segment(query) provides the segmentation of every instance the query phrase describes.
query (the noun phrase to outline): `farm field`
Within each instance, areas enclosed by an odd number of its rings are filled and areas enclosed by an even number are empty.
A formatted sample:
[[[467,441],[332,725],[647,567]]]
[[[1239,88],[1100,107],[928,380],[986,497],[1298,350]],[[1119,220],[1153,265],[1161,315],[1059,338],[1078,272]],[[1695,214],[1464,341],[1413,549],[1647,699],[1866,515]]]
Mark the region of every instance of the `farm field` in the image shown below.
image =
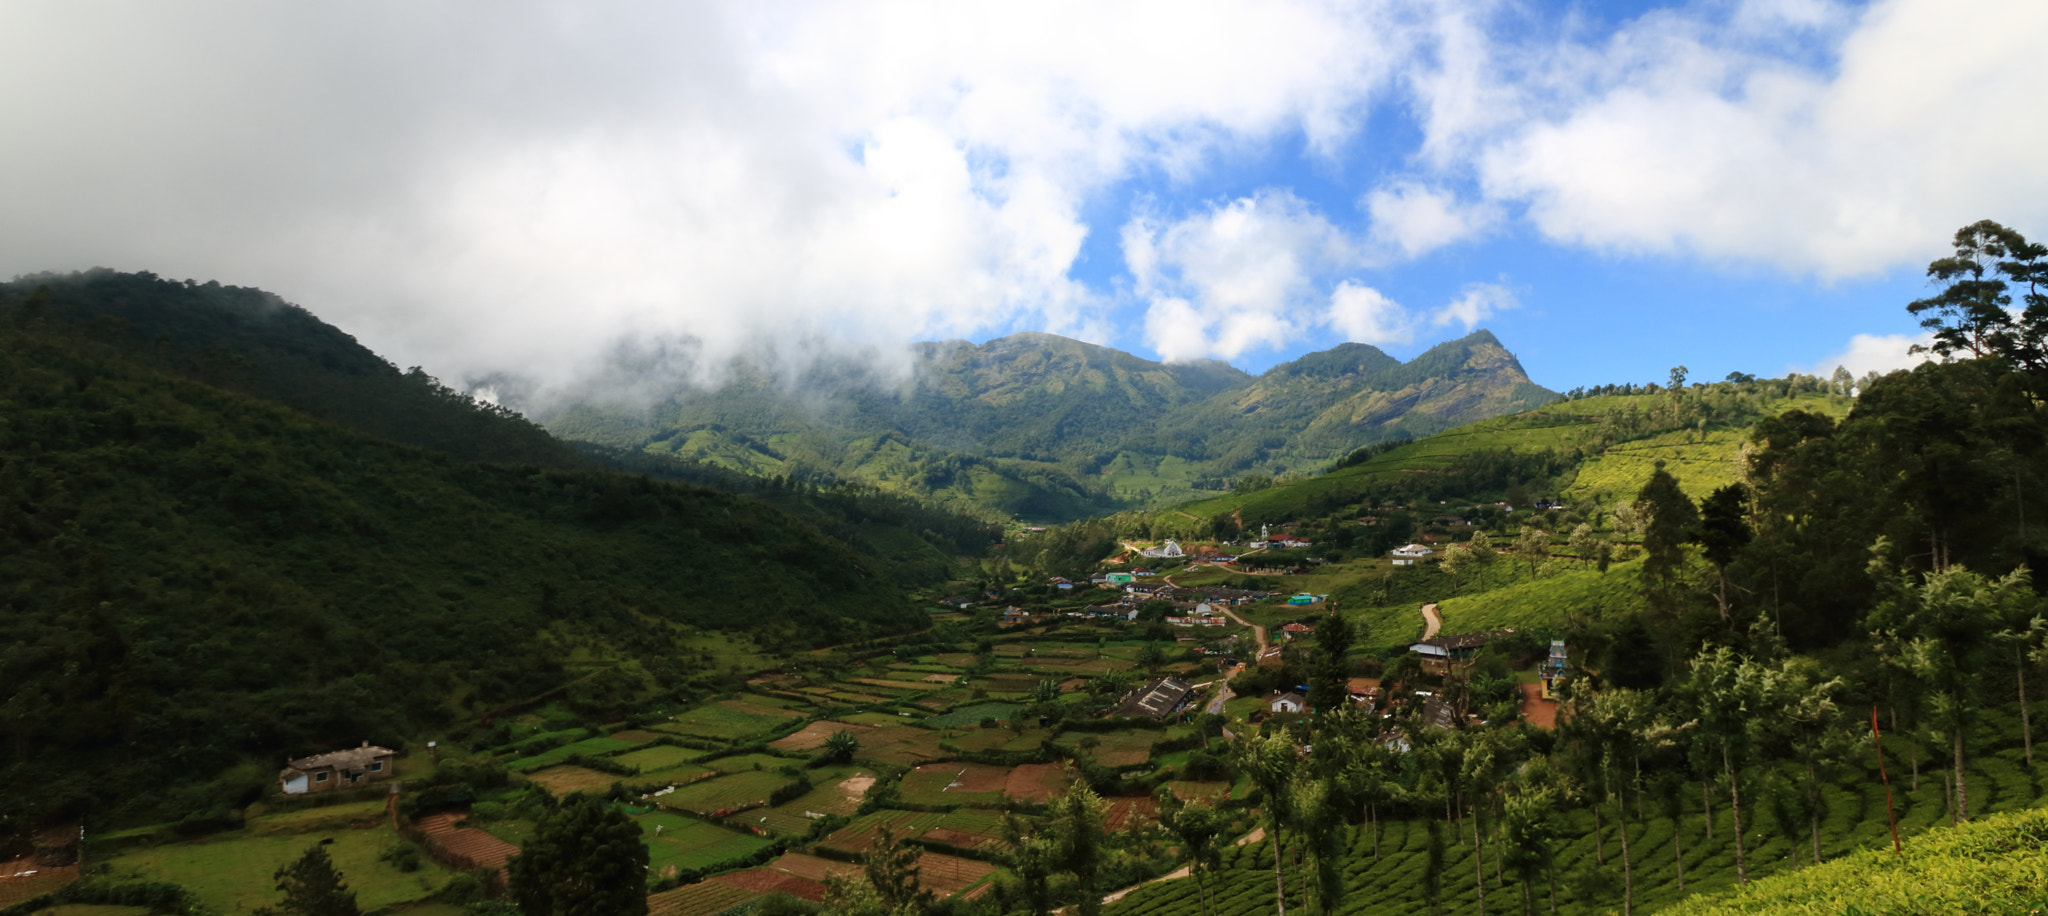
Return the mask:
[[[707,816],[720,816],[725,812],[749,806],[764,805],[774,792],[784,786],[796,781],[796,777],[772,770],[739,772],[680,786],[675,791],[655,799],[661,806],[688,811]]]
[[[275,905],[280,898],[271,875],[322,840],[332,839],[328,852],[358,898],[359,906],[366,911],[428,898],[449,880],[452,874],[431,861],[423,861],[418,871],[405,873],[377,858],[402,839],[386,826],[378,829],[349,829],[294,835],[255,836],[237,832],[195,841],[164,845],[124,853],[106,861],[111,878],[145,881],[167,881],[180,884],[218,913],[248,912],[259,907]]]
[[[900,791],[905,802],[915,805],[995,805],[1001,803],[1010,772],[1009,768],[962,762],[922,764],[903,776]]]
[[[780,835],[802,836],[810,830],[814,815],[832,815],[851,816],[856,813],[863,798],[876,781],[875,774],[863,769],[836,767],[814,771],[811,776],[815,788],[795,799],[762,812],[748,812],[764,818],[760,823],[764,828]]]
[[[311,807],[296,811],[287,811],[262,815],[249,820],[245,827],[251,835],[260,836],[297,834],[318,831],[333,831],[377,826],[387,819],[387,807],[383,800]]]
[[[821,721],[808,724],[802,730],[772,742],[768,745],[777,750],[791,752],[806,752],[815,750],[823,746],[831,735],[840,732],[851,732],[856,738],[870,730],[870,727],[834,721]]]
[[[649,848],[651,873],[661,878],[675,873],[670,870],[700,870],[739,860],[769,845],[770,840],[673,813],[658,811],[634,817]]]
[[[580,767],[567,765],[547,768],[528,774],[527,778],[545,788],[551,793],[558,796],[579,792],[590,793],[602,793],[614,783],[623,781],[629,778]]]
[[[655,726],[657,730],[716,740],[732,740],[753,737],[774,731],[802,714],[788,709],[754,703],[726,700],[691,709]]]
[[[613,758],[617,763],[634,768],[644,774],[694,763],[709,754],[705,751],[665,745],[660,745],[633,751]]]
[[[1716,807],[1714,839],[1707,839],[1696,786],[1681,794],[1692,802],[1679,822],[1659,817],[1628,821],[1638,912],[1652,913],[1697,893],[1727,891],[1735,886],[1731,825],[1725,805]],[[1363,827],[1351,828],[1346,865],[1348,891],[1342,913],[1394,916],[1424,909],[1421,880],[1427,839],[1423,821],[1387,819],[1381,823],[1380,856],[1374,857],[1372,839]],[[1592,916],[1620,911],[1620,828],[1609,809],[1602,834],[1607,865],[1599,865],[1590,812],[1579,810],[1560,815],[1556,822],[1562,831],[1555,867],[1559,912],[1565,916]],[[2016,724],[1994,715],[1975,738],[1984,746],[2006,745],[1972,763],[1972,812],[1981,816],[2040,807],[2048,791],[2048,774],[2028,774],[2018,752]],[[1890,849],[1884,791],[1873,772],[1855,768],[1847,779],[1829,788],[1821,830],[1824,856],[1832,860],[1860,850]],[[1271,845],[1263,842],[1227,849],[1216,889],[1216,916],[1246,916],[1273,910]],[[1752,836],[1747,857],[1752,879],[1791,872],[1812,861],[1804,829],[1788,838],[1761,809],[1744,821]],[[1900,830],[1912,850],[1916,833],[1946,823],[1944,792],[1938,775],[1927,771],[1917,792],[1895,771],[1892,776]],[[1193,882],[1178,880],[1144,886],[1104,910],[1107,916],[1198,913]],[[1447,913],[1477,912],[1471,837],[1446,830],[1444,901]],[[1514,881],[1494,881],[1492,862],[1500,847],[1487,844],[1487,904],[1492,911],[1519,911],[1522,891]],[[1673,828],[1684,846],[1685,891],[1678,891]],[[1533,892],[1538,912],[1547,912],[1547,889],[1540,879]],[[1592,872],[1608,877],[1589,883],[1578,877]]]
[[[515,759],[505,764],[506,768],[513,772],[529,772],[557,764],[574,755],[601,756],[634,748],[636,744],[611,737],[597,737],[582,740],[538,754]]]

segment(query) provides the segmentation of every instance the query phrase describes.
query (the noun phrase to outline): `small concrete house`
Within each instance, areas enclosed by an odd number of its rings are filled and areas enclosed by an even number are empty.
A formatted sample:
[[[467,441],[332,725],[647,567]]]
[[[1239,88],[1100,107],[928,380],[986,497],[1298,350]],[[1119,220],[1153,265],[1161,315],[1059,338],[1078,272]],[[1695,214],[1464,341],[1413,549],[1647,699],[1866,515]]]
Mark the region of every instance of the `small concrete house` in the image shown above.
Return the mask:
[[[279,776],[282,793],[291,795],[314,793],[355,786],[365,782],[390,778],[395,772],[394,760],[395,751],[364,742],[360,747],[289,760]]]
[[[1393,565],[1400,566],[1414,565],[1421,560],[1434,554],[1434,550],[1421,544],[1413,543],[1390,550]]]
[[[1269,705],[1270,711],[1274,713],[1298,713],[1307,710],[1306,698],[1299,694],[1291,691],[1274,698]]]

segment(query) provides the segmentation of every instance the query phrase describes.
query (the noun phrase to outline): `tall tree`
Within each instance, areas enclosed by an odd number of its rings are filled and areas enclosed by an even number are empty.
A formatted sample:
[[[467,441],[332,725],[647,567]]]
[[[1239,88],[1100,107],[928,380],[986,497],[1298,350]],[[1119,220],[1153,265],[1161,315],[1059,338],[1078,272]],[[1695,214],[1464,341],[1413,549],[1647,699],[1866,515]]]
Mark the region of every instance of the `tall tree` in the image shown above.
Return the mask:
[[[1352,646],[1363,633],[1363,624],[1355,624],[1340,614],[1332,612],[1317,620],[1314,636],[1318,649],[1312,666],[1308,704],[1321,716],[1340,710],[1349,698],[1349,669],[1346,657]]]
[[[1644,519],[1643,543],[1645,558],[1642,570],[1644,580],[1657,600],[1670,601],[1686,559],[1685,545],[1692,540],[1699,523],[1698,509],[1659,460],[1650,479],[1639,492],[1633,505]]]
[[[1718,586],[1716,595],[1722,621],[1729,622],[1728,567],[1755,536],[1747,520],[1748,489],[1739,482],[1716,489],[1701,505],[1701,520],[1694,539],[1702,546],[1707,559],[1716,569]]]
[[[355,894],[347,888],[343,874],[334,868],[332,861],[324,846],[315,844],[291,864],[278,869],[274,874],[276,889],[284,894],[284,898],[275,909],[267,907],[257,910],[258,916],[360,916]]]
[[[1247,776],[1261,792],[1265,804],[1267,839],[1272,845],[1277,915],[1285,916],[1285,887],[1283,871],[1282,827],[1292,819],[1290,784],[1300,761],[1293,744],[1284,731],[1276,731],[1270,735],[1242,737],[1233,747],[1233,757],[1238,770]]]
[[[1931,694],[1929,706],[1941,735],[1949,739],[1954,763],[1955,820],[1966,821],[1969,816],[1965,759],[1965,735],[1976,709],[1980,684],[1974,673],[1987,668],[2001,621],[2031,617],[2027,609],[2041,607],[2025,567],[1993,580],[1957,566],[1929,573],[1918,582],[1911,572],[1897,571],[1881,558],[1882,544],[1873,550],[1872,573],[1883,582],[1884,598],[1867,620],[1879,653],[1888,663],[1914,676]]]
[[[1073,874],[1080,899],[1077,911],[1082,916],[1098,916],[1102,905],[1099,883],[1104,847],[1103,801],[1085,782],[1076,780],[1061,799],[1054,803],[1051,814],[1055,840],[1054,859],[1060,870]]]
[[[877,843],[867,854],[862,873],[885,909],[892,913],[920,913],[929,908],[936,896],[922,886],[920,861],[923,855],[922,848],[900,842],[890,827],[885,826],[880,830]]]
[[[1743,822],[1742,775],[1752,746],[1751,729],[1754,718],[1765,715],[1758,663],[1740,657],[1726,646],[1707,649],[1691,659],[1688,691],[1702,736],[1718,750],[1724,778],[1729,791],[1738,884],[1747,884],[1746,852]]]
[[[1207,916],[1211,909],[1208,885],[1209,879],[1221,866],[1221,849],[1218,842],[1224,828],[1224,822],[1212,804],[1191,804],[1180,799],[1170,786],[1161,786],[1156,794],[1159,823],[1178,841],[1188,859],[1190,876],[1196,885],[1202,913]]]
[[[1933,332],[1933,342],[1915,351],[1930,351],[1945,358],[1966,354],[1973,357],[1998,356],[2026,375],[2039,378],[2048,367],[2048,247],[2027,241],[2019,232],[1985,219],[1956,231],[1953,255],[1930,262],[1926,276],[1944,286],[1936,295],[1910,303],[1907,310],[1922,317],[1922,326]],[[2013,295],[2017,285],[2021,298],[2016,310]]]
[[[622,811],[607,808],[599,799],[578,793],[568,796],[539,820],[533,835],[507,864],[512,895],[525,916],[646,916],[646,879],[649,853],[637,825]]]

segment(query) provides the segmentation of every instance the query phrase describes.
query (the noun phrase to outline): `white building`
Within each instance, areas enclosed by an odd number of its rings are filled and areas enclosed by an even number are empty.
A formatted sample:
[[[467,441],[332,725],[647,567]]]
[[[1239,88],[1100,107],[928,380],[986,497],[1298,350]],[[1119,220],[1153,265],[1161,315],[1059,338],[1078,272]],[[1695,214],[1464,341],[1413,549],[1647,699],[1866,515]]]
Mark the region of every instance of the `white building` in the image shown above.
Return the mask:
[[[1433,549],[1420,544],[1412,543],[1401,547],[1393,549],[1390,553],[1393,558],[1393,565],[1400,566],[1416,565],[1418,561],[1433,555]]]

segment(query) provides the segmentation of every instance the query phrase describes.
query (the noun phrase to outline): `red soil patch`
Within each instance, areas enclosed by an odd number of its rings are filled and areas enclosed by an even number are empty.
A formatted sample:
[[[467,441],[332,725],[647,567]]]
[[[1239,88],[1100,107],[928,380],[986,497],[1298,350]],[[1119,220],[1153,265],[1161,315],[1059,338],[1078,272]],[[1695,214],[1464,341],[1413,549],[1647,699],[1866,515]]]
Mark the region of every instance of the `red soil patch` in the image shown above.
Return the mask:
[[[810,723],[800,731],[770,743],[771,747],[781,750],[792,751],[810,751],[822,747],[831,735],[840,732],[850,732],[858,736],[871,730],[869,727],[828,721]]]
[[[1111,832],[1135,828],[1156,820],[1156,803],[1149,797],[1117,797],[1103,800],[1107,803],[1104,818],[1104,829]]]
[[[503,869],[507,858],[518,853],[520,848],[479,829],[453,826],[467,815],[451,812],[429,815],[419,820],[417,825],[427,842],[449,857],[472,863],[471,867],[489,870]]]
[[[788,853],[769,863],[767,867],[798,877],[821,882],[828,876],[836,874],[856,874],[863,870],[859,865],[797,853]]]
[[[787,893],[794,897],[814,902],[821,902],[824,898],[826,888],[823,883],[767,868],[759,868],[712,877],[708,880],[730,885],[758,894]]]
[[[1522,684],[1518,686],[1523,696],[1520,713],[1524,720],[1537,727],[1548,730],[1554,730],[1556,726],[1557,704],[1541,698],[1541,684]]]
[[[1000,842],[1000,838],[988,836],[950,828],[933,828],[925,832],[919,839],[938,843],[962,849],[975,849],[981,846]]]
[[[0,863],[0,909],[40,895],[53,892],[77,879],[80,875],[79,866],[51,866],[40,864],[32,856]]]
[[[1030,764],[1011,768],[1003,787],[1004,794],[1015,799],[1037,802],[1048,801],[1063,794],[1067,783],[1066,769],[1060,764]]]
[[[974,860],[937,853],[926,852],[918,861],[920,885],[942,898],[951,896],[982,880],[995,871],[995,865]]]

